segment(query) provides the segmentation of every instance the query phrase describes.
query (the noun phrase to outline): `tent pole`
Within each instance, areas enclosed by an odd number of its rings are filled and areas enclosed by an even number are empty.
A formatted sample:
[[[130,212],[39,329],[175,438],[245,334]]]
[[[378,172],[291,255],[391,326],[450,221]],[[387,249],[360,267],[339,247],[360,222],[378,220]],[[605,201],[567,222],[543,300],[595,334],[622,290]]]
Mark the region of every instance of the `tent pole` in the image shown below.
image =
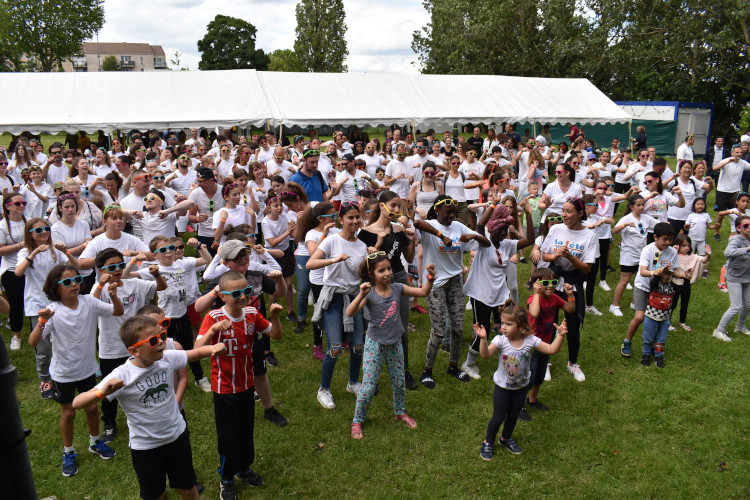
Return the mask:
[[[535,137],[537,136],[536,125],[536,121],[537,120],[533,119],[533,136]]]
[[[412,118],[411,125],[412,130],[411,131],[413,136],[415,133],[415,119],[414,121]]]
[[[629,142],[631,150],[632,152],[633,144],[632,125],[632,118],[630,118],[628,122],[629,138]]]
[[[281,140],[283,128],[283,121],[282,121],[279,126],[279,132],[278,137],[279,145]]]

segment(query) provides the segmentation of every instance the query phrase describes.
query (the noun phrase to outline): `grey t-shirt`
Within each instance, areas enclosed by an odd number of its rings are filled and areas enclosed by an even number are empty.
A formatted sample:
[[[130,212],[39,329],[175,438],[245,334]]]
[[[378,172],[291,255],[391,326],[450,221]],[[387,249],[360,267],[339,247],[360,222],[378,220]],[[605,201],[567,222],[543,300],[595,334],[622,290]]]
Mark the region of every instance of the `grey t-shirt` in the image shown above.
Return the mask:
[[[401,337],[404,332],[404,328],[399,315],[399,303],[403,290],[404,285],[399,283],[391,283],[390,286],[392,292],[389,297],[383,297],[378,294],[373,286],[367,296],[366,303],[370,319],[367,334],[368,337],[381,344],[390,345],[400,341]]]

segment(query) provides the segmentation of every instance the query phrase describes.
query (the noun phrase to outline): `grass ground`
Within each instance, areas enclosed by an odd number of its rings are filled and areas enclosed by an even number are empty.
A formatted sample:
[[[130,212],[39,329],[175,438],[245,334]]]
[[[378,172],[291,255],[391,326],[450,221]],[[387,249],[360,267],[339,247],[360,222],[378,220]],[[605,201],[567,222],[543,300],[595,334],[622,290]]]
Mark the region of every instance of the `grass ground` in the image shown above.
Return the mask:
[[[552,409],[548,414],[531,409],[532,422],[519,422],[513,435],[525,452],[515,457],[497,445],[494,461],[481,461],[479,450],[491,412],[492,374],[497,367],[497,359],[478,360],[483,379],[462,384],[446,375],[447,354],[441,351],[435,367],[436,390],[407,391],[407,410],[420,424],[415,431],[393,421],[388,375],[382,374],[380,389],[363,428],[365,440],[355,441],[348,436],[356,397],[346,392],[348,356],[342,357],[335,371],[332,392],[338,408],[325,411],[314,398],[320,379],[320,363],[313,358],[311,328],[297,336],[288,322],[284,322],[284,339],[272,345],[280,366],[268,368],[276,405],[290,423],[282,429],[263,419],[262,407],[257,405],[255,431],[256,459],[253,468],[266,480],[263,488],[238,487],[239,498],[278,498],[283,497],[400,498],[554,497],[605,498],[748,498],[750,494],[750,421],[747,402],[750,337],[736,333],[732,344],[723,344],[710,336],[728,304],[728,296],[715,289],[727,236],[726,223],[722,243],[716,245],[709,276],[694,285],[688,321],[694,331],[670,333],[666,346],[666,369],[640,367],[638,356],[625,360],[618,352],[629,321],[629,290],[623,298],[624,318],[587,316],[579,361],[588,380],[577,384],[566,371],[566,346],[552,360],[552,381],[544,383],[539,398]],[[18,392],[23,424],[32,430],[27,443],[39,497],[110,499],[137,498],[138,492],[127,444],[126,419],[121,412],[118,417],[119,434],[113,445],[119,455],[106,462],[86,452],[87,434],[83,412],[76,416],[75,446],[80,454],[78,475],[69,479],[60,475],[62,447],[58,428],[59,406],[39,397],[32,350],[25,342],[21,351],[9,353],[19,373]],[[192,385],[192,377],[185,400],[196,472],[207,488],[203,498],[218,498],[217,456],[211,397]],[[420,373],[429,332],[428,316],[411,314],[417,329],[410,341],[410,368],[415,377]],[[596,289],[595,306],[605,312],[613,294]],[[471,311],[467,311],[464,340],[470,341]],[[520,265],[519,284],[528,279],[528,267]],[[613,290],[618,274],[607,276]],[[641,337],[639,332],[633,342],[637,354]],[[612,263],[617,264],[617,238]],[[2,331],[7,344],[10,333]]]

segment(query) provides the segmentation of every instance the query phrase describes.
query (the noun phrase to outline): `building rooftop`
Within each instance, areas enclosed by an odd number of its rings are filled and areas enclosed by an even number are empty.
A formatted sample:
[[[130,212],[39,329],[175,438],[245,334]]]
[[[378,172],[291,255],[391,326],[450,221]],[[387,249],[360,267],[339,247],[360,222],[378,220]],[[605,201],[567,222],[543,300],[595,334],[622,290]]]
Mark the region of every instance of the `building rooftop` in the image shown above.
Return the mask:
[[[86,54],[94,54],[98,52],[102,54],[110,54],[114,55],[121,54],[146,54],[155,56],[164,57],[165,53],[161,45],[151,45],[147,43],[133,43],[87,42],[83,43],[83,52]]]

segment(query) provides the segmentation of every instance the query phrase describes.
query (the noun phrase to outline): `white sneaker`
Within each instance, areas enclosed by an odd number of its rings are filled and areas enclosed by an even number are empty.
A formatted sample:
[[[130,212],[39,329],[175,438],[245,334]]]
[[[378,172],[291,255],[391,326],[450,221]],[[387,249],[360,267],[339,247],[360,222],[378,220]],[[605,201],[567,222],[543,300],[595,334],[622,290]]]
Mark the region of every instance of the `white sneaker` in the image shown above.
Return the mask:
[[[12,336],[10,344],[10,350],[13,351],[19,351],[21,348],[21,341],[20,337],[16,336]]]
[[[361,384],[358,382],[353,383],[349,382],[348,382],[346,387],[346,391],[358,396],[361,388]]]
[[[469,365],[465,362],[464,362],[461,368],[461,370],[468,374],[471,378],[477,380],[481,379],[481,375],[480,375],[478,367],[475,365]]]
[[[742,333],[746,335],[750,335],[750,329],[749,331],[747,327],[736,327],[734,331],[736,333]]]
[[[194,384],[205,392],[211,392],[211,385],[209,380],[205,377],[204,377],[194,383]]]
[[[592,314],[596,316],[602,316],[602,313],[599,311],[593,306],[588,306],[585,308],[585,312],[588,314]]]
[[[568,371],[572,374],[574,378],[577,382],[581,382],[585,381],[585,376],[581,370],[579,365],[577,363],[575,364],[570,364],[569,362],[568,367]]]
[[[632,290],[633,288],[633,286],[628,282],[626,286],[626,290]]]
[[[609,312],[615,316],[618,317],[622,317],[623,315],[619,306],[611,305],[609,307]]]
[[[335,405],[330,391],[322,389],[317,390],[317,399],[321,405],[326,409],[334,409]]]
[[[471,301],[468,301],[466,304],[465,310],[472,310],[472,305]]]
[[[311,291],[308,295],[308,306],[310,306],[314,305],[314,297]]]
[[[713,337],[725,342],[732,342],[732,339],[725,333],[717,329],[716,328],[713,332]]]
[[[599,283],[599,287],[603,290],[608,292],[611,291],[611,290],[606,281],[600,281]]]
[[[630,309],[635,311],[636,310],[635,305],[632,301],[630,304]]]
[[[551,375],[550,366],[551,368],[551,363],[548,363],[546,369],[546,371],[544,379],[545,381],[549,381],[552,379]]]

